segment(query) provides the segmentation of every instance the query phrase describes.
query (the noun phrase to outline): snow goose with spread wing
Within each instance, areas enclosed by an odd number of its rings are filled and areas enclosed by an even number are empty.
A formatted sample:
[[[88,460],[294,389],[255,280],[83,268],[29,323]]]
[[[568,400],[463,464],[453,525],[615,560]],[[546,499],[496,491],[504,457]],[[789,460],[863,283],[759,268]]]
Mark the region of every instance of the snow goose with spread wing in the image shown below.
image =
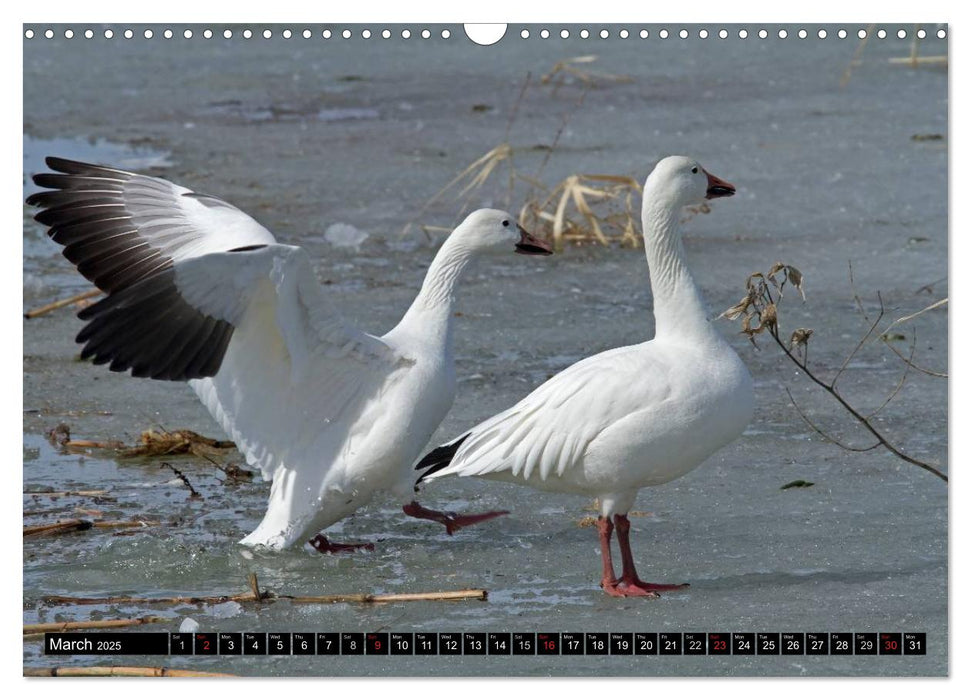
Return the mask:
[[[78,314],[87,323],[76,339],[85,344],[81,356],[134,376],[187,381],[246,458],[273,482],[263,522],[241,543],[280,549],[302,542],[366,504],[377,490],[390,490],[402,496],[407,514],[444,523],[449,531],[505,512],[460,516],[426,509],[413,501],[411,466],[453,403],[456,384],[453,349],[453,304],[456,284],[469,263],[481,252],[493,249],[548,255],[551,247],[523,231],[508,213],[485,209],[473,212],[448,236],[432,262],[418,296],[398,325],[381,338],[367,334],[345,323],[317,281],[308,256],[302,248],[279,244],[267,229],[230,204],[158,178],[51,157],[46,164],[55,172],[35,175],[34,182],[47,190],[31,195],[26,202],[43,208],[36,216],[82,274],[109,295]],[[367,545],[339,545],[318,534],[310,544],[327,553]]]
[[[684,261],[679,219],[683,207],[734,194],[734,186],[706,172],[695,160],[674,155],[660,161],[646,181],[643,193],[642,219],[656,323],[655,338],[642,344],[613,349],[580,361],[552,378],[511,408],[481,423],[450,443],[431,451],[416,467],[424,471],[419,482],[450,475],[473,476],[524,484],[543,490],[596,496],[600,502],[599,531],[603,570],[601,586],[611,596],[656,596],[659,591],[683,586],[646,583],[638,577],[630,547],[628,513],[640,488],[664,483],[684,475],[741,434],[752,416],[754,399],[751,375],[732,348],[709,323],[702,297]],[[615,576],[611,555],[611,536],[616,527],[622,563],[621,577]]]

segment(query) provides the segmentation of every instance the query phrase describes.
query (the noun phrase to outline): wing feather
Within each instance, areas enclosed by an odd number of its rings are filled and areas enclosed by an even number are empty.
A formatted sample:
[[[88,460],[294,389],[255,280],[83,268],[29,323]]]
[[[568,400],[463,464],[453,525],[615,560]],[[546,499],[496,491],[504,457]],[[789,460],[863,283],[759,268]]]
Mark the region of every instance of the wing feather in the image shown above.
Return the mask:
[[[601,432],[639,407],[645,395],[653,391],[663,395],[665,382],[663,377],[646,378],[647,372],[630,373],[628,365],[640,361],[634,345],[601,353],[575,364],[552,378],[511,408],[483,422],[469,431],[447,466],[438,464],[420,479],[432,479],[447,475],[482,476],[503,473],[524,480],[560,477],[579,467],[587,447]],[[631,392],[630,376],[640,376],[645,384],[654,381],[653,388],[641,386]],[[637,399],[625,400],[627,395],[635,395]]]

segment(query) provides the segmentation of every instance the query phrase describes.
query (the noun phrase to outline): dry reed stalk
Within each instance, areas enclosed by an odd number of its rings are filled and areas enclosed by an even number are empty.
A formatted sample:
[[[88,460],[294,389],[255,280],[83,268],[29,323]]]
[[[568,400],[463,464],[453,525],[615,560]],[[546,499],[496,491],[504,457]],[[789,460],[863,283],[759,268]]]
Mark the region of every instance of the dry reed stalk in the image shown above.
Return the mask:
[[[273,596],[274,598],[288,600],[293,603],[322,603],[326,604],[347,602],[368,603],[381,603],[427,601],[474,600],[487,600],[488,592],[483,589],[467,589],[469,590],[411,593],[387,594],[340,594],[316,596]]]
[[[50,498],[71,497],[98,497],[107,494],[109,490],[81,490],[77,491],[46,492],[40,491],[24,491],[22,495],[33,497],[46,497]]]
[[[575,174],[566,178],[553,188],[544,200],[530,199],[524,204],[520,214],[520,220],[534,222],[532,234],[551,239],[556,250],[562,250],[565,241],[592,242],[609,245],[611,241],[618,241],[623,245],[636,246],[640,243],[637,231],[634,198],[641,190],[640,184],[633,178],[619,175],[597,174]],[[613,204],[616,210],[618,202],[621,210],[596,212],[594,206],[602,209]],[[605,230],[615,229],[617,233],[607,234]],[[570,210],[576,211],[572,218]]]
[[[60,443],[65,447],[69,448],[86,449],[90,448],[99,449],[122,449],[126,446],[120,441],[105,441],[83,440],[68,440]]]
[[[235,677],[234,674],[177,669],[162,667],[135,667],[115,666],[99,667],[62,667],[40,668],[24,667],[23,673],[24,677],[106,677],[110,676],[123,677]]]
[[[268,591],[257,592],[253,591],[231,595],[185,597],[187,596],[149,598],[122,596],[95,597],[45,596],[42,601],[49,604],[91,605],[112,604],[137,605],[160,604],[217,604],[227,602],[263,602],[286,601],[296,604],[330,604],[347,602],[366,603],[384,603],[420,601],[487,600],[487,591],[483,589],[466,589],[468,590],[411,593],[379,594],[366,593],[350,594],[336,594],[313,596],[299,596],[279,594]]]
[[[169,619],[152,615],[139,618],[108,620],[97,620],[62,622],[27,624],[23,625],[23,636],[39,635],[50,632],[65,632],[74,630],[95,629],[110,629],[128,627],[165,622]]]
[[[81,293],[65,299],[58,300],[40,307],[28,311],[24,313],[24,318],[29,319],[35,318],[60,308],[103,294],[100,289],[95,288]]]
[[[23,527],[23,537],[39,536],[43,535],[50,536],[93,529],[140,528],[162,525],[157,521],[94,521],[79,519],[71,519],[50,523]]]
[[[226,602],[255,602],[252,592],[232,595],[199,596],[140,597],[126,596],[88,597],[59,596],[55,595],[42,597],[43,602],[54,605],[91,605],[110,604],[133,605],[168,604],[175,605],[218,604]]]
[[[236,444],[231,441],[222,441],[209,438],[187,429],[180,429],[172,431],[150,429],[141,433],[139,445],[122,450],[119,456],[126,457],[159,456],[190,453],[201,457],[205,457],[211,454],[219,454],[219,450],[234,449]]]
[[[628,83],[633,81],[629,75],[604,73],[578,67],[584,65],[591,64],[598,60],[597,55],[587,55],[570,58],[556,63],[549,72],[541,78],[541,84],[554,84],[554,91],[564,84],[566,76],[571,76],[577,79],[586,87],[593,87],[602,82],[607,83]]]

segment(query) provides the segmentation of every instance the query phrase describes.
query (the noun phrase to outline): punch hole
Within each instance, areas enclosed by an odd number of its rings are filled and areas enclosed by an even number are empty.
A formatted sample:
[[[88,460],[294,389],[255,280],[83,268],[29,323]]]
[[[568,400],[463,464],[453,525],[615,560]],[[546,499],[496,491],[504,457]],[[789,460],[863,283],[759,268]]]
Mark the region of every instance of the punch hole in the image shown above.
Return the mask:
[[[887,33],[884,29],[880,29],[877,33],[877,38],[882,39],[886,38],[887,34]]]
[[[421,35],[422,39],[428,39],[431,37],[431,33],[429,29],[426,29],[422,30]]]
[[[208,29],[204,30],[203,35],[205,39],[210,39],[213,37],[213,33],[211,29]]]
[[[362,38],[366,39],[370,39],[372,35],[372,32],[368,29],[364,29],[362,32]]]
[[[668,38],[669,32],[665,29],[661,29],[658,33],[659,38],[664,39]]]
[[[589,38],[590,32],[586,29],[582,29],[579,34],[580,38],[585,39]]]
[[[262,35],[264,39],[270,39],[272,36],[272,31],[268,29],[267,29],[263,31]],[[286,36],[286,32],[284,32],[284,36]]]
[[[560,37],[563,39],[568,39],[570,35],[569,31],[567,29],[563,29],[560,33]]]
[[[444,39],[449,39],[451,36],[451,31],[447,29],[443,29],[441,32],[441,38]]]
[[[740,29],[738,33],[739,38],[744,39],[748,38],[748,31],[744,29]]]
[[[797,34],[800,39],[806,39],[808,35],[808,32],[804,29],[800,29]]]
[[[226,39],[231,39],[233,35],[232,31],[228,29],[225,29],[223,33],[223,37]]]
[[[760,39],[766,39],[768,36],[768,31],[764,29],[760,29],[757,34]]]
[[[623,39],[627,39],[629,36],[629,31],[626,29],[621,29],[619,33],[620,38]]]
[[[331,30],[327,29],[324,29],[321,34],[322,38],[327,39],[331,38],[332,34]]]
[[[940,39],[945,39],[947,35],[947,33],[944,29],[940,29],[937,33],[937,38]]]
[[[25,32],[25,38],[30,39],[34,38],[34,33],[32,29],[27,29]]]
[[[857,32],[857,35],[860,40],[867,38],[867,31],[863,29],[862,29]]]
[[[827,34],[826,30],[822,29],[818,30],[817,35],[819,39],[823,39],[827,38]]]
[[[844,29],[839,29],[837,33],[838,38],[843,39],[845,39],[848,35],[847,31]]]
[[[687,30],[683,29],[679,31],[679,37],[683,40],[688,38],[689,34]]]
[[[522,39],[528,39],[530,35],[530,33],[527,29],[523,29],[522,31],[521,29],[520,35]]]
[[[112,39],[114,35],[113,31],[110,29],[106,29],[104,32],[104,37],[107,39]]]
[[[193,35],[192,31],[190,29],[186,29],[183,33],[183,37],[186,39],[191,39]]]
[[[350,39],[352,35],[352,32],[348,29],[344,29],[341,34],[342,38],[346,39]]]
[[[392,34],[390,30],[386,29],[384,29],[381,34],[382,38],[385,39],[390,39],[391,35]]]
[[[241,34],[243,38],[247,40],[253,37],[252,30],[248,29],[244,29]]]
[[[923,29],[918,29],[917,33],[917,37],[920,39],[925,39],[927,35],[926,31]]]
[[[173,34],[172,30],[168,29],[167,29],[163,31],[163,36],[165,39],[169,39],[173,38]]]
[[[718,33],[718,37],[721,39],[727,39],[729,32],[725,29],[721,29]]]
[[[500,41],[505,35],[507,28],[507,24],[489,24],[481,23],[471,24],[472,23],[463,25],[467,37],[475,43],[481,46],[490,46]],[[542,31],[547,35],[542,37],[547,39],[548,33],[547,29]]]
[[[409,39],[411,36],[411,31],[407,29],[403,29],[401,33],[401,37],[404,39]]]
[[[70,29],[66,29],[64,33],[64,37],[67,39],[72,39],[74,36],[74,31]]]
[[[144,30],[143,35],[145,39],[152,39],[154,35],[153,31],[149,29],[145,29],[147,30]]]
[[[548,29],[542,29],[540,32],[540,37],[543,39],[548,39],[550,35],[550,33]]]
[[[780,29],[778,32],[778,37],[781,39],[786,39],[788,36],[788,31],[784,29]]]
[[[52,39],[54,38],[54,34],[53,30],[49,29],[47,31],[46,29],[44,36],[48,39]]]
[[[905,39],[907,35],[906,31],[902,29],[898,30],[897,35],[898,39]]]
[[[310,29],[305,29],[302,33],[303,38],[305,39],[309,39],[312,37],[312,33]]]
[[[129,39],[129,40],[133,38],[134,34],[133,30],[129,29],[126,29],[123,35],[125,39]]]
[[[287,29],[283,30],[282,35],[284,39],[288,39],[292,38],[293,35],[291,30],[290,29]]]
[[[649,33],[647,29],[644,29],[640,30],[639,35],[641,39],[646,39],[649,37]]]
[[[700,39],[707,39],[709,35],[709,33],[706,29],[703,29],[699,30],[698,35]]]

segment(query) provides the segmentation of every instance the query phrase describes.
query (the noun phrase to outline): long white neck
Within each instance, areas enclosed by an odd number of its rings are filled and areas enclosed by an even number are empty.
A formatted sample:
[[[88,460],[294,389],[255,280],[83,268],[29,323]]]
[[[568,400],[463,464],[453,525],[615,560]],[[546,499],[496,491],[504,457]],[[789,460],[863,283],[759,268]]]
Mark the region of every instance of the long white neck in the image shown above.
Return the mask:
[[[466,268],[474,256],[474,251],[453,233],[445,241],[434,258],[426,274],[420,292],[396,328],[387,335],[406,334],[413,340],[424,343],[444,343],[446,355],[452,356],[452,344],[453,310],[456,286]]]
[[[707,336],[712,332],[703,300],[690,272],[685,263],[680,228],[681,207],[672,206],[663,195],[658,196],[645,187],[642,211],[642,222],[656,321],[655,337],[676,338]]]

